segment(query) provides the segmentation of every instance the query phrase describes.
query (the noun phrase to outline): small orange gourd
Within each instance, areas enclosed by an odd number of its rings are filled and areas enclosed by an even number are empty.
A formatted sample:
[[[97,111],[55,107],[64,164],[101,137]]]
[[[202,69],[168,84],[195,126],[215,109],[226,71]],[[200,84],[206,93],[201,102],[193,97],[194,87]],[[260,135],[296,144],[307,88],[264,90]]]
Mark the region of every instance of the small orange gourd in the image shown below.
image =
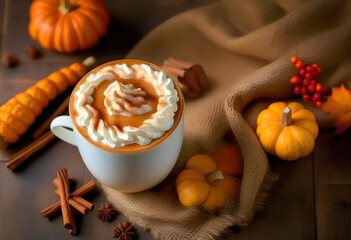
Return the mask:
[[[240,187],[240,180],[230,175],[225,174],[222,170],[217,169],[216,162],[211,157],[202,154],[198,154],[189,159],[184,170],[177,176],[175,184],[180,202],[185,206],[189,207],[192,206],[202,206],[208,209],[218,209],[224,206],[227,201],[232,200],[239,197]]]
[[[291,103],[277,102],[271,104],[268,108],[264,110],[258,115],[256,132],[265,151],[272,155],[278,156],[280,158],[288,161],[295,160],[299,158],[307,156],[314,148],[315,140],[318,135],[318,126],[315,120],[315,118],[312,112],[304,108],[301,104],[294,102]]]
[[[58,71],[53,73],[46,78],[39,81],[33,86],[28,89],[24,92],[16,95],[0,107],[0,148],[4,148],[9,144],[15,143],[19,140],[20,136],[24,134],[35,121],[37,116],[40,115],[43,110],[49,103],[52,100],[59,94],[65,91],[70,86],[74,85],[86,74],[87,70],[83,64],[79,63],[74,63],[68,67],[63,68]],[[86,65],[92,64],[93,59],[87,58]]]
[[[79,50],[87,49],[97,44],[100,38],[106,34],[110,19],[108,11],[102,0],[34,0],[30,7],[30,14],[29,33],[32,38],[37,41],[46,49],[69,53]]]
[[[214,153],[214,158],[216,162],[216,165],[219,170],[220,168],[222,172],[228,175],[235,176],[240,176],[243,174],[243,170],[244,162],[242,154],[240,150],[237,146],[233,145],[232,145],[225,147],[216,149]]]

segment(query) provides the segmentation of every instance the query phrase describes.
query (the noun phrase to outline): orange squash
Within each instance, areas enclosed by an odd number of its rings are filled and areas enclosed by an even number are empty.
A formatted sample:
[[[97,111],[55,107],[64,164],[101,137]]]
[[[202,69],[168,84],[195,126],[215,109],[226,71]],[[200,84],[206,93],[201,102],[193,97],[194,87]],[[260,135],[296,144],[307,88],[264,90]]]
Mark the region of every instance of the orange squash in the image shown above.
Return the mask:
[[[110,19],[108,11],[102,0],[34,0],[30,7],[30,14],[29,33],[32,38],[37,41],[46,49],[69,53],[79,50],[87,49],[97,44],[100,38],[106,34]]]
[[[265,151],[272,155],[274,155],[284,160],[291,161],[308,155],[313,150],[318,133],[318,126],[312,112],[304,108],[301,104],[294,102],[289,103],[281,102],[277,102],[271,104],[268,108],[264,110],[258,115],[256,132]]]
[[[201,206],[211,210],[218,209],[224,206],[227,201],[235,199],[239,197],[240,189],[240,180],[230,175],[225,174],[222,170],[217,169],[216,162],[211,157],[202,154],[198,154],[189,159],[184,170],[177,176],[175,184],[180,202],[185,206],[189,207],[192,206]]]
[[[3,148],[10,144],[17,142],[21,135],[23,135],[34,122],[37,116],[40,115],[43,110],[49,103],[52,100],[59,94],[66,90],[68,86],[72,86],[78,82],[80,78],[84,76],[87,71],[86,67],[80,63],[73,63],[73,64],[50,75],[46,78],[39,81],[33,86],[28,89],[24,92],[16,95],[0,107],[0,148]]]
[[[216,163],[217,168],[227,175],[236,176],[240,176],[243,174],[243,170],[244,162],[242,154],[240,150],[237,146],[233,145],[230,145],[230,146],[219,148],[214,152],[214,156]]]

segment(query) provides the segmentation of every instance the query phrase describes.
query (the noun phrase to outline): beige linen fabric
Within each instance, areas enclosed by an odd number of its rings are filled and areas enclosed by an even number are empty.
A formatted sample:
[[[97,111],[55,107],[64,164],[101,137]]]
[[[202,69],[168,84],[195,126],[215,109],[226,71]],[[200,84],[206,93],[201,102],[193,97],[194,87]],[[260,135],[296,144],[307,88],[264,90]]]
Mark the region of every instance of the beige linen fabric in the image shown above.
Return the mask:
[[[322,74],[317,79],[328,87],[343,83],[351,89],[350,75],[351,67],[350,51],[351,47],[350,1],[335,0],[297,1],[282,0],[278,1],[249,0],[243,1],[233,0],[220,2],[181,14],[165,22],[151,32],[128,54],[127,58],[143,59],[159,65],[170,56],[199,63],[203,66],[210,80],[210,86],[199,98],[186,101],[185,116],[185,134],[183,146],[177,163],[171,174],[162,184],[151,190],[133,194],[125,194],[103,186],[107,198],[132,222],[150,230],[157,239],[212,239],[221,234],[230,225],[245,225],[250,221],[254,213],[262,204],[266,195],[264,190],[274,181],[274,175],[268,173],[267,157],[255,133],[255,123],[258,113],[272,101],[296,101],[301,98],[294,98],[289,78],[298,73],[289,60],[294,54],[307,63],[318,63],[322,68]],[[173,180],[183,168],[188,158],[197,153],[212,154],[214,146],[230,128],[241,147],[244,158],[244,172],[238,208],[229,208],[216,215],[206,213],[197,208],[185,208],[178,202]],[[306,106],[313,111],[321,128],[331,127],[334,120],[320,109]]]

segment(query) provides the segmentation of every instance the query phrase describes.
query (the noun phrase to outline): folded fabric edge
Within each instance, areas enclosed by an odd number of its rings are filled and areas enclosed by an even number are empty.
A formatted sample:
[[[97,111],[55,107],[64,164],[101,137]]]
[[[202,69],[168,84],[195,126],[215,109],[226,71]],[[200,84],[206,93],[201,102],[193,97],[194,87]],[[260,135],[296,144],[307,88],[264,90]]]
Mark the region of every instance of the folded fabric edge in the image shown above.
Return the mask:
[[[267,171],[262,181],[262,183],[257,193],[254,201],[252,214],[250,216],[238,213],[234,216],[233,217],[233,225],[240,227],[244,227],[248,225],[251,221],[253,216],[256,212],[261,211],[265,207],[267,202],[267,198],[269,197],[269,192],[273,186],[279,178],[279,174],[275,173],[270,170],[269,165],[268,166]]]
[[[271,171],[270,167],[268,167],[267,172],[263,180],[259,190],[255,199],[253,209],[254,207],[254,212],[258,211],[263,209],[266,204],[267,200],[268,196],[269,198],[269,193],[268,193],[273,185],[279,178],[279,174],[275,173]]]

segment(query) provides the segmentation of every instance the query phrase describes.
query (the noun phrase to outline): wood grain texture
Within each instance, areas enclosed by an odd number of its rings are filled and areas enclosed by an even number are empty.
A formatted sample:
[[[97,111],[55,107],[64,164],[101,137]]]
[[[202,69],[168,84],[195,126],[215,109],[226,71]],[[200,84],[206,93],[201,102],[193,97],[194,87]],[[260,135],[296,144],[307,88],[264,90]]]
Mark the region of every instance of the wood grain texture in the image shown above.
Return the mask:
[[[5,0],[0,0],[0,37],[2,37],[4,33],[4,26],[6,25],[4,21],[5,18],[4,17],[5,12],[7,12],[5,8]],[[0,53],[1,55],[1,51]]]
[[[316,215],[317,233],[318,239],[324,240],[331,239],[351,239],[351,158],[350,150],[351,144],[351,129],[350,129],[341,135],[333,136],[333,130],[329,130],[325,134],[321,134],[318,138],[316,143],[316,147],[313,153],[314,157],[315,183]]]
[[[351,184],[351,155],[350,151],[351,145],[351,129],[350,129],[341,135],[333,135],[334,130],[328,130],[325,134],[321,134],[316,141],[316,145],[315,149],[313,153],[315,169],[315,179],[316,183],[341,184]]]
[[[322,240],[337,239],[351,239],[351,184],[326,184],[322,183],[320,184],[316,183],[316,213],[317,233],[318,239]]]
[[[270,163],[273,171],[279,174],[279,180],[273,186],[269,194],[265,208],[256,214],[251,224],[241,230],[237,229],[237,231],[228,235],[223,239],[237,239],[235,240],[248,239],[257,240],[264,239],[285,239],[290,240],[300,239],[302,240],[315,239],[315,221],[313,185],[313,171],[312,156],[310,155],[307,157],[296,161],[288,162],[280,160],[275,158],[271,158]]]

